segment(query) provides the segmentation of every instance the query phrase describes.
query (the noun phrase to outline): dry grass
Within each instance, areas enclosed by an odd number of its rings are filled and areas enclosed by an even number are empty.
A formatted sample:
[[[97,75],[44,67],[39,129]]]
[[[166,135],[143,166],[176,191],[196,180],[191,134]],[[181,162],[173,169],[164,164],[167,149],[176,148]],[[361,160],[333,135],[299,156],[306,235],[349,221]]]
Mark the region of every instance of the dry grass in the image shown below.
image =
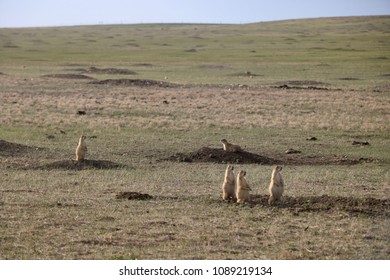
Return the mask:
[[[47,149],[28,149],[12,156],[0,156],[3,173],[0,204],[2,210],[1,243],[1,258],[6,259],[295,259],[389,259],[389,209],[372,208],[372,214],[338,204],[322,208],[312,208],[304,202],[295,206],[272,208],[258,201],[243,207],[222,202],[219,196],[225,165],[206,163],[178,163],[160,160],[178,152],[194,151],[203,146],[219,147],[221,136],[243,143],[251,151],[277,158],[288,147],[297,147],[304,150],[304,156],[329,156],[379,159],[375,162],[350,165],[285,166],[284,176],[287,184],[286,195],[292,198],[328,196],[336,202],[338,197],[351,197],[355,199],[375,198],[388,201],[390,188],[388,165],[389,158],[382,151],[388,144],[385,108],[389,106],[384,93],[368,91],[330,91],[300,90],[288,91],[274,88],[236,89],[197,86],[170,89],[130,87],[100,87],[81,82],[76,84],[57,81],[44,85],[39,81],[32,81],[33,87],[22,86],[3,93],[2,116],[3,134],[6,140]],[[72,159],[80,132],[88,134],[89,159],[106,160],[123,165],[118,168],[107,170],[92,169],[74,170],[57,165],[58,160]],[[236,165],[236,169],[246,169],[255,197],[266,195],[272,166],[250,165]],[[139,201],[117,199],[115,195],[124,191],[142,192],[151,195],[152,199]],[[373,145],[358,148],[351,145],[351,139],[368,139]],[[303,139],[314,133],[320,139],[311,143]],[[85,110],[87,115],[78,115],[77,110]],[[302,120],[301,129],[296,129],[298,120]],[[359,134],[353,131],[360,124]],[[59,87],[56,91],[45,87]],[[377,121],[381,112],[384,118]],[[30,125],[33,129],[25,130]]]
[[[15,124],[36,126],[41,125],[73,126],[81,122],[85,127],[106,126],[119,128],[128,126],[145,128],[194,129],[207,126],[228,127],[275,127],[311,129],[323,129],[377,131],[385,131],[390,120],[390,97],[386,92],[369,90],[329,90],[325,92],[321,90],[282,90],[269,87],[253,87],[242,89],[226,86],[220,87],[202,86],[171,88],[147,88],[111,86],[107,95],[107,87],[103,85],[89,85],[85,82],[70,82],[59,80],[53,81],[57,88],[47,87],[50,80],[43,80],[25,82],[12,78],[0,76],[1,82],[19,84],[17,91],[3,92],[3,101],[1,115],[1,121],[3,125]],[[77,115],[78,110],[86,111],[86,116]]]
[[[375,259],[388,258],[389,212],[382,217],[356,213],[336,209],[307,211],[300,212],[292,208],[269,208],[261,203],[243,207],[222,202],[219,197],[219,187],[224,166],[199,165],[195,167],[179,164],[161,164],[153,167],[131,170],[66,172],[56,171],[15,171],[8,173],[2,189],[2,258],[25,259],[108,259],[112,258],[171,259]],[[288,183],[287,194],[293,197],[327,194],[347,195],[352,187],[354,195],[371,196],[377,194],[375,188],[384,190],[380,182],[370,185],[370,190],[359,189],[359,186],[350,186],[349,178],[339,181],[323,176],[328,185],[314,183],[315,177],[309,168],[303,167],[306,172],[304,179],[299,178],[299,185],[293,177],[297,170],[287,168],[285,176]],[[256,194],[266,194],[266,181],[270,167],[246,167]],[[150,201],[116,200],[115,195],[123,190],[147,193],[154,197]],[[348,168],[341,168],[338,172],[344,173]],[[261,177],[261,185],[254,177]],[[371,176],[363,172],[362,177]]]

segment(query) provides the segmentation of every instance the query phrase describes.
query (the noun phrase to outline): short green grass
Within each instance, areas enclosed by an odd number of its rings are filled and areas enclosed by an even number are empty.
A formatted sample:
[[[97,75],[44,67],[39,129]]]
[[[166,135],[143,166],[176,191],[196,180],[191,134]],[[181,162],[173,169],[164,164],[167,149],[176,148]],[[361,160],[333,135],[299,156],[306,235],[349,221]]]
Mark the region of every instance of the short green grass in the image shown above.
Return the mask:
[[[55,72],[62,72],[90,66],[111,66],[129,68],[139,73],[139,77],[163,80],[166,76],[171,81],[183,83],[218,83],[271,84],[276,82],[294,80],[313,80],[329,83],[334,87],[345,86],[356,88],[362,86],[376,86],[385,84],[388,79],[390,54],[388,49],[389,41],[388,31],[390,26],[388,15],[381,17],[366,17],[319,19],[238,25],[183,25],[179,24],[90,26],[19,29],[0,29],[0,36],[2,43],[0,55],[0,66],[5,73],[17,73],[29,77]],[[257,75],[253,79],[237,76],[248,71]]]
[[[295,158],[364,159],[359,164],[290,164],[284,166],[285,196],[294,198],[311,197],[350,198],[357,208],[366,199],[389,200],[390,183],[389,126],[390,97],[388,87],[389,63],[389,16],[300,20],[242,25],[141,25],[89,26],[0,30],[0,140],[46,149],[6,156],[0,150],[0,259],[389,259],[389,209],[371,207],[376,215],[342,208],[312,209],[309,199],[298,208],[272,207],[259,203],[241,206],[220,201],[225,164],[176,162],[163,160],[177,153],[190,153],[204,146],[219,148],[222,137],[245,146],[248,151],[275,158],[287,157],[283,152],[291,147],[303,152]],[[160,80],[184,84],[175,88],[110,86],[89,84],[89,80],[48,79],[41,75],[57,73],[80,73],[91,66],[103,68],[110,67],[137,71],[137,75],[108,75],[86,74],[98,79],[132,78]],[[78,138],[83,133],[87,135],[88,158],[125,164],[124,168],[105,170],[71,170],[35,168],[52,162],[73,158]],[[236,170],[245,169],[255,197],[266,196],[272,165],[236,164]],[[116,199],[116,194],[125,191],[135,191],[152,195],[154,199],[142,201]],[[273,87],[287,83],[299,88],[286,90]],[[369,141],[367,146],[352,145],[352,141]],[[329,90],[304,89],[311,85]],[[79,116],[77,110],[85,110],[87,115]],[[317,141],[305,140],[313,135]],[[236,85],[247,84],[249,88]]]

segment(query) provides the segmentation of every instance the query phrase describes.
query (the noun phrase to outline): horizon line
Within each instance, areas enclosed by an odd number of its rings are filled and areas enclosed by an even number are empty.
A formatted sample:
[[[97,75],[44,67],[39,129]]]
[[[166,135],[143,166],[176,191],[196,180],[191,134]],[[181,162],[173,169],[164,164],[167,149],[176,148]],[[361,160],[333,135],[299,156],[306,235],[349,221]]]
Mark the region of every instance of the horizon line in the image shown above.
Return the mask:
[[[333,16],[311,17],[294,18],[280,19],[269,20],[250,22],[244,22],[234,23],[222,22],[218,23],[206,22],[205,23],[199,22],[148,22],[126,23],[121,22],[117,23],[104,23],[102,20],[97,23],[88,23],[56,25],[42,25],[20,26],[0,26],[0,29],[10,29],[45,28],[55,28],[70,27],[93,26],[98,26],[121,25],[246,25],[263,23],[276,22],[290,21],[299,20],[322,19],[326,19],[327,18],[331,19],[340,18],[346,18],[369,17],[390,17],[390,14],[379,14],[375,15],[364,15],[342,16]]]

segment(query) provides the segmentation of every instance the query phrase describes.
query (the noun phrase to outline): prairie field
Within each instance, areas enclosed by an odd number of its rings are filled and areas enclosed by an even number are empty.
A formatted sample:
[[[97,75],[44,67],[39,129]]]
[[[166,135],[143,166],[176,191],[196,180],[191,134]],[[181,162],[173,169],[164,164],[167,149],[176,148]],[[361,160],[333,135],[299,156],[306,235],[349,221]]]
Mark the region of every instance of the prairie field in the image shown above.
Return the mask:
[[[185,24],[106,25],[36,28],[0,29],[0,259],[107,259],[338,259],[390,259],[390,16],[325,18],[233,25]],[[235,166],[235,172],[246,170],[251,190],[251,201],[242,205],[223,201],[221,188],[227,163]],[[268,187],[273,166],[282,165],[285,185],[283,202],[275,206],[268,206]],[[87,136],[87,160],[75,162],[75,150],[81,134]],[[223,137],[243,147],[245,152],[233,153],[223,151],[221,141]]]

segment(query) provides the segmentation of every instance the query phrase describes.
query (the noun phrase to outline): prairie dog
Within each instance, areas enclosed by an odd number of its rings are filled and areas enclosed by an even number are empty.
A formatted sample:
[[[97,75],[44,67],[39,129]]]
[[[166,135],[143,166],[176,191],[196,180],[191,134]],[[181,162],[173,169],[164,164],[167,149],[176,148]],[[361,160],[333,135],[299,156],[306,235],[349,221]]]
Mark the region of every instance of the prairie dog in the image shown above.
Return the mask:
[[[245,178],[246,174],[246,171],[242,170],[238,173],[236,183],[236,191],[237,203],[243,203],[250,200],[250,194],[249,192],[251,189],[247,182]]]
[[[231,199],[234,200],[235,200],[236,197],[235,192],[235,178],[233,170],[234,170],[234,166],[230,165],[227,165],[225,172],[224,183],[223,181],[222,190],[223,194],[222,196],[223,200],[227,201]]]
[[[238,145],[230,143],[225,139],[222,139],[221,141],[223,145],[223,149],[224,151],[233,152],[241,152],[242,150],[242,148]]]
[[[76,149],[76,161],[83,161],[85,158],[87,150],[86,141],[86,137],[85,135],[81,135],[81,137],[79,139],[78,145]]]
[[[269,187],[269,192],[270,196],[268,201],[269,205],[273,205],[276,201],[281,201],[281,198],[284,191],[284,182],[281,174],[282,168],[281,166],[275,166],[273,169],[272,173],[271,180]]]

